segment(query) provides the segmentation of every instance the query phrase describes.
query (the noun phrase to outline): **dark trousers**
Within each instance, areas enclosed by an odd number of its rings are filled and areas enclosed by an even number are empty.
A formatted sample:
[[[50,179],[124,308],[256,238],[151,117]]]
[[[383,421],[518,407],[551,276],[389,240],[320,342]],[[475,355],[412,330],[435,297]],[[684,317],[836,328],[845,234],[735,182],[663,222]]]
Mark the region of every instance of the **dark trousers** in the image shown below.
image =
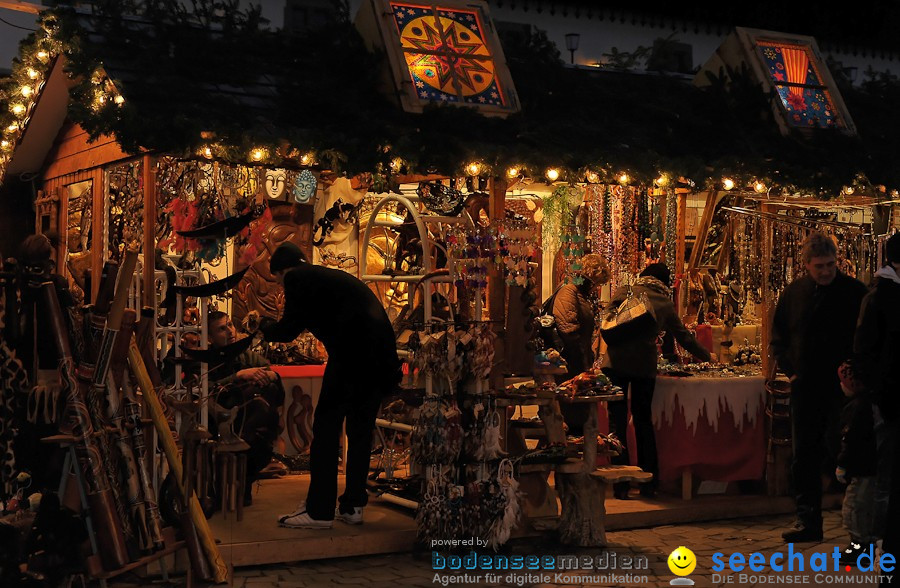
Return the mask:
[[[658,473],[658,458],[651,409],[656,378],[636,377],[627,375],[608,367],[604,371],[614,385],[621,387],[626,393],[630,403],[637,445],[638,465],[641,469],[654,475],[653,483],[655,488]],[[623,401],[608,403],[611,428],[623,444],[627,444],[628,403]],[[614,465],[629,465],[630,461],[627,448],[621,455],[611,458]]]
[[[365,381],[359,367],[347,366],[342,367],[338,362],[328,361],[319,398],[314,415],[312,444],[310,450],[310,484],[306,501],[307,512],[315,520],[333,520],[337,496],[337,477],[338,469],[336,452],[339,445],[342,425],[346,418],[347,450],[347,462],[345,466],[345,492],[340,498],[340,507],[345,511],[366,505],[368,500],[366,482],[369,469],[374,424],[385,388]]]
[[[799,521],[808,528],[821,529],[822,525],[821,505],[822,501],[823,474],[833,474],[839,445],[839,420],[842,397],[836,377],[827,380],[797,379],[792,383],[791,402],[793,459],[792,464],[792,479]]]
[[[247,457],[247,470],[245,482],[245,492],[249,492],[253,483],[258,479],[260,471],[269,464],[273,455],[273,445],[283,429],[281,419],[285,396],[283,384],[280,377],[274,382],[261,388],[254,385],[232,385],[230,391],[220,399],[223,406],[228,407],[246,403],[239,412],[235,424],[235,430],[243,440],[251,446],[245,453]]]

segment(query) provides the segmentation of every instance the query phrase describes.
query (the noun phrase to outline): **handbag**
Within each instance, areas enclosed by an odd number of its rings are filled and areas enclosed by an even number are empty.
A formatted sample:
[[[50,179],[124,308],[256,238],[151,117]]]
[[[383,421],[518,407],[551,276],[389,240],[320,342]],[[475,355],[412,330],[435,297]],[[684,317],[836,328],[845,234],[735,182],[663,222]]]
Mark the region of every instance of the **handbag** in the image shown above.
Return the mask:
[[[652,305],[645,294],[635,294],[629,285],[626,299],[616,307],[607,312],[601,320],[600,332],[607,345],[616,345],[640,339],[654,338],[658,331],[658,326]]]
[[[543,351],[552,348],[562,353],[564,344],[561,336],[559,332],[553,312],[553,309],[556,296],[562,286],[559,286],[549,298],[542,305],[540,314],[534,320],[537,334],[543,345]]]

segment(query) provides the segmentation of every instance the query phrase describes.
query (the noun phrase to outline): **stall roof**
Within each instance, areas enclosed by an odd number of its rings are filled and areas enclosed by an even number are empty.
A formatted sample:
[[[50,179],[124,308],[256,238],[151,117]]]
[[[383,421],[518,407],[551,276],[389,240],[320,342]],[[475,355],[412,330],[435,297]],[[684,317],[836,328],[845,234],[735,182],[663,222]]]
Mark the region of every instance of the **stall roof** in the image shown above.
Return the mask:
[[[793,190],[835,195],[855,178],[900,187],[900,172],[894,171],[900,119],[890,106],[900,87],[885,80],[861,93],[844,93],[863,141],[836,132],[811,138],[792,131],[782,137],[766,95],[755,80],[742,78],[700,89],[674,76],[565,67],[547,36],[501,39],[523,111],[502,120],[487,118],[464,108],[430,106],[420,114],[404,113],[381,92],[385,63],[367,50],[349,21],[334,22],[300,36],[258,30],[244,15],[204,26],[158,14],[139,19],[85,14],[59,8],[43,15],[44,29],[51,32],[27,42],[0,99],[13,105],[26,70],[45,63],[35,58],[42,49],[65,55],[70,94],[67,115],[93,136],[114,135],[125,150],[194,154],[204,145],[213,145],[221,158],[244,162],[255,145],[269,148],[257,163],[272,166],[296,163],[298,154],[315,150],[321,165],[351,172],[373,171],[399,157],[405,172],[458,174],[473,159],[500,173],[513,163],[539,173],[549,165],[570,171],[568,179],[582,180],[585,167],[611,176],[624,168],[640,181],[652,181],[661,171],[702,182],[725,175],[758,179]],[[2,108],[0,134],[14,121],[29,131],[10,133],[17,163],[28,136],[47,134],[36,125],[45,115],[38,106],[50,86],[34,84],[35,95],[19,120]],[[34,156],[9,171],[36,171]],[[861,117],[854,104],[864,105]]]

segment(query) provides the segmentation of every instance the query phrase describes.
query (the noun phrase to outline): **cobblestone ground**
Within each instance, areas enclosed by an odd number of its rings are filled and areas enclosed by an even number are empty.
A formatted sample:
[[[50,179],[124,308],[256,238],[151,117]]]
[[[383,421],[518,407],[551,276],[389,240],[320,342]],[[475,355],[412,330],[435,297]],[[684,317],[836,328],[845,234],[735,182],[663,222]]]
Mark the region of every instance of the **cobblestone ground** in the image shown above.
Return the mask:
[[[675,548],[682,545],[692,550],[698,561],[696,570],[690,576],[697,586],[757,586],[784,585],[784,580],[776,581],[769,569],[755,573],[744,567],[745,576],[726,570],[717,574],[711,570],[713,553],[722,552],[726,563],[733,552],[743,553],[746,557],[755,552],[763,553],[767,565],[773,552],[787,552],[780,535],[792,522],[791,516],[759,517],[614,532],[608,532],[610,550],[616,553],[620,569],[573,572],[529,572],[512,572],[518,577],[509,577],[510,571],[497,572],[496,577],[489,577],[486,572],[437,572],[433,570],[430,553],[412,553],[312,561],[237,569],[230,585],[239,588],[303,588],[349,586],[381,588],[455,586],[524,586],[541,588],[564,586],[568,588],[587,586],[668,586],[675,577],[669,570],[666,560]],[[874,585],[877,581],[873,574],[864,575],[854,569],[836,580],[832,556],[835,546],[844,547],[848,540],[842,528],[839,511],[825,512],[824,542],[797,544],[793,550],[805,554],[805,571],[793,571],[793,584],[840,583],[844,585]],[[565,548],[546,540],[527,540],[521,539],[508,546],[507,555],[558,555],[567,554],[596,557],[603,550]],[[639,570],[622,570],[621,562],[626,555],[635,559],[646,556],[647,568]],[[823,559],[828,571],[820,573],[809,569],[813,553],[827,554]],[[131,588],[148,583],[131,579],[112,584],[112,588]]]

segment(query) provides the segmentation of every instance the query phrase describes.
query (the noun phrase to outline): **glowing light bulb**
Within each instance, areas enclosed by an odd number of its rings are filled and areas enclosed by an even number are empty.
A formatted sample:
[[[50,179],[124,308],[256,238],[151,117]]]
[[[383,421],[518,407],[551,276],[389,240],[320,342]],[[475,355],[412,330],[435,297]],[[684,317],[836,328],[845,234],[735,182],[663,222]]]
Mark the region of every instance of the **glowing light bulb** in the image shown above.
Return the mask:
[[[202,152],[204,157],[208,158],[212,158],[212,149],[208,146],[203,148]]]
[[[545,176],[548,180],[552,182],[556,181],[560,177],[560,173],[558,169],[554,168],[550,168],[545,171]]]
[[[4,140],[0,141],[0,148],[4,149],[8,149],[10,145],[9,141],[7,140]]]
[[[585,179],[587,182],[592,184],[599,183],[600,178],[598,173],[592,170],[588,170],[585,175]]]
[[[258,161],[262,160],[265,154],[265,151],[261,148],[256,148],[251,151],[251,157],[254,161]]]
[[[851,186],[846,186],[843,188],[843,192],[847,195],[852,195],[855,191],[853,187]]]
[[[23,97],[29,97],[33,94],[33,90],[32,87],[28,86],[22,86],[20,90],[21,93]]]
[[[625,185],[629,183],[630,182],[630,178],[628,174],[624,172],[622,172],[618,177],[618,182],[623,185]]]
[[[659,187],[664,187],[668,185],[669,181],[669,177],[665,174],[661,174],[659,177],[654,180],[655,184]]]
[[[7,127],[7,131],[10,132],[14,132],[18,130],[18,124],[16,123],[12,123]]]
[[[26,109],[25,105],[19,103],[11,105],[11,110],[14,114],[19,115],[23,114],[27,110]]]
[[[125,98],[121,95],[116,95],[114,99],[115,104],[120,106],[124,104],[125,100]]]
[[[28,68],[26,74],[27,72],[28,77],[33,80],[38,78],[41,74],[36,70],[32,68]]]
[[[310,153],[303,153],[305,154],[301,155],[300,160],[301,164],[306,166],[310,165],[314,162],[314,158],[312,154]]]
[[[757,181],[754,185],[754,189],[757,193],[761,193],[765,192],[767,188],[765,184],[759,181]]]
[[[466,172],[471,176],[477,176],[481,174],[482,166],[480,162],[475,161],[470,163],[466,167]]]
[[[39,60],[43,61],[47,61],[49,58],[49,53],[46,51],[41,50],[43,51],[39,51],[36,55]]]
[[[519,168],[514,166],[507,169],[507,177],[513,179],[511,178],[516,178],[519,176],[520,172]]]
[[[723,187],[726,191],[733,190],[734,186],[735,185],[733,180],[729,178],[725,178],[722,183]]]

